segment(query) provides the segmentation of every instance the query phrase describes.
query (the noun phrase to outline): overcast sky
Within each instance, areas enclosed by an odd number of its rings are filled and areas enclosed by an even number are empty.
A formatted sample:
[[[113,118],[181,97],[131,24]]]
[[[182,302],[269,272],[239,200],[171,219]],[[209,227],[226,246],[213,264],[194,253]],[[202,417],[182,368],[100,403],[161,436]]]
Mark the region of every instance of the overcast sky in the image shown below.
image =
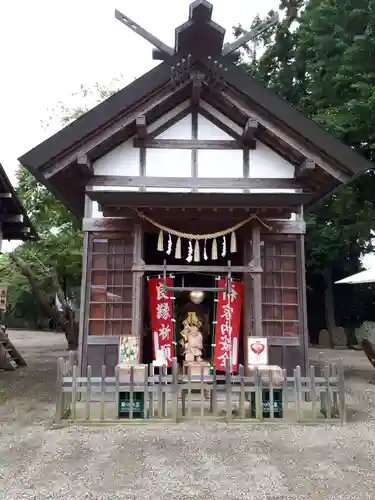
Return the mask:
[[[115,19],[113,9],[117,8],[169,45],[174,46],[174,28],[187,20],[190,0],[137,0],[133,1],[115,0],[65,0],[61,2],[50,0],[2,0],[0,4],[0,37],[1,59],[0,96],[0,161],[13,182],[18,157],[46,138],[50,133],[41,127],[41,121],[48,121],[48,112],[58,101],[69,102],[69,94],[79,90],[80,84],[90,85],[96,82],[105,84],[122,73],[125,78],[125,84],[140,76],[158,63],[151,58],[151,45]],[[227,29],[227,38],[232,39],[231,27],[239,22],[245,25],[250,24],[255,13],[265,14],[272,8],[277,8],[278,0],[251,1],[247,0],[214,0],[213,19]]]
[[[0,89],[0,161],[14,184],[18,157],[51,135],[51,130],[40,125],[49,121],[50,110],[60,101],[69,103],[70,94],[79,91],[81,83],[88,87],[97,82],[105,84],[120,75],[124,75],[124,85],[140,76],[158,63],[151,58],[151,45],[115,19],[113,9],[117,8],[167,44],[174,46],[174,28],[187,20],[190,0],[65,0],[61,2],[50,0],[0,0],[0,51],[1,56]],[[240,22],[246,28],[257,13],[264,15],[271,9],[277,9],[280,0],[213,0],[213,20],[227,29],[226,40],[232,40],[232,26]],[[3,251],[11,247],[4,241]]]

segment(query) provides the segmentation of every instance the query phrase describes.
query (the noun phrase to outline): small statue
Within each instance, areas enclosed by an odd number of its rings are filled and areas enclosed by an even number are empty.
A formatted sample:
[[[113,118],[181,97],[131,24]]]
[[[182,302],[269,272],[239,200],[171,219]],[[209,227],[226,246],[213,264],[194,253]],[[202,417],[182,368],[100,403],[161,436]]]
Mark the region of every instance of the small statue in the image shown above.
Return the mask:
[[[181,333],[181,339],[180,343],[183,349],[183,353],[186,362],[190,363],[195,361],[200,362],[202,361],[203,337],[200,328],[202,324],[199,320],[195,312],[189,312],[187,318],[183,321],[184,327]]]
[[[185,361],[189,363],[192,362],[202,362],[203,337],[201,333],[196,325],[192,325],[187,327],[186,337],[187,339],[184,347],[185,347],[184,353],[185,357]]]

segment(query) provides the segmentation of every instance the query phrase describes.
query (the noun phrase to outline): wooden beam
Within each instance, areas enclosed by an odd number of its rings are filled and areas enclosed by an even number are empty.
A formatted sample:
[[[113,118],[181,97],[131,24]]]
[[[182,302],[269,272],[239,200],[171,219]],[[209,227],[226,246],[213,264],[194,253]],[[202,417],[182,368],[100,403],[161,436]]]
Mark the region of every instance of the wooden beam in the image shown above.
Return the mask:
[[[238,189],[290,189],[301,190],[302,188],[296,179],[272,178],[207,178],[199,177],[195,178],[175,177],[151,177],[143,176],[98,175],[91,179],[86,187],[86,191],[95,191],[95,187],[123,187],[127,188],[131,187],[148,188],[184,188],[199,189],[216,188],[221,189],[225,188]]]
[[[136,118],[136,122],[137,138],[143,140],[147,138],[148,134],[146,120],[146,115],[142,115]]]
[[[158,149],[204,149],[225,150],[242,149],[242,145],[234,140],[201,140],[187,139],[183,140],[173,139],[158,139],[144,140],[134,139],[133,143],[135,147],[142,147]]]
[[[117,232],[128,232],[133,230],[134,226],[134,221],[129,218],[117,218],[106,217],[104,218],[84,218],[82,224],[82,230],[86,232],[98,232],[102,231]]]
[[[242,139],[245,144],[249,146],[250,149],[255,149],[256,147],[256,139],[255,135],[258,128],[258,122],[254,119],[249,117],[243,131]]]
[[[89,175],[93,175],[94,173],[93,167],[91,161],[86,154],[79,154],[77,158],[77,164]]]
[[[181,208],[213,208],[211,207],[232,209],[239,208],[244,208],[249,210],[255,208],[279,208],[288,207],[292,212],[296,207],[307,204],[312,199],[313,193],[266,193],[262,192],[248,193],[232,193],[228,192],[210,193],[205,193],[152,192],[130,191],[124,192],[123,190],[115,191],[112,189],[87,191],[88,196],[93,200],[105,206],[132,207],[150,207],[154,208],[158,207]]]
[[[0,222],[3,223],[22,223],[24,220],[24,218],[22,214],[14,214],[0,213]]]
[[[252,297],[253,301],[254,321],[254,336],[261,337],[263,329],[262,318],[262,289],[261,274],[254,274],[253,277]],[[248,264],[257,268],[261,267],[260,241],[260,226],[255,224],[252,228],[252,261]]]
[[[171,57],[174,53],[174,49],[170,47],[149,32],[130,18],[119,11],[120,10],[115,9],[115,17],[125,25],[150,43],[164,54]]]
[[[90,156],[90,152],[96,148],[116,134],[124,132],[128,126],[132,124],[140,114],[145,114],[171,97],[181,91],[181,88],[171,92],[170,86],[165,86],[154,97],[151,101],[147,100],[143,101],[116,121],[111,122],[96,133],[88,140],[83,143],[79,149],[81,153]],[[63,170],[76,161],[77,157],[77,148],[65,153],[59,158],[48,164],[42,167],[41,172],[45,179],[49,179]]]
[[[229,268],[232,273],[252,273],[256,274],[262,272],[262,270],[259,266],[255,266],[251,264],[243,266],[217,266],[186,264],[188,265],[166,265],[167,272],[200,272],[219,273],[223,273],[228,272]],[[165,266],[161,265],[156,265],[134,264],[131,270],[134,272],[162,272]]]
[[[265,219],[264,222],[271,227],[271,231],[261,227],[261,232],[268,235],[271,234],[297,234],[302,235],[306,233],[306,223],[302,220],[294,220],[272,219]]]
[[[296,133],[286,129],[280,125],[273,123],[270,119],[254,110],[249,108],[247,104],[240,98],[239,98],[235,92],[226,90],[225,92],[220,93],[221,98],[229,104],[238,108],[238,110],[249,115],[251,114],[260,124],[291,147],[313,161],[333,177],[343,183],[349,182],[351,178],[350,176],[342,172],[326,160],[320,153],[316,153],[308,146],[300,138],[296,137]]]
[[[300,178],[307,175],[315,170],[316,165],[314,161],[310,159],[306,159],[299,167],[296,167],[295,172],[295,176],[296,178]]]
[[[3,233],[3,237],[6,239],[9,235],[28,234],[32,231],[31,230],[30,227],[26,227],[24,226],[18,227],[18,228],[14,226],[10,227],[6,225],[2,227]]]
[[[192,84],[192,88],[190,101],[192,106],[198,106],[200,101],[203,86],[202,81],[199,77],[195,77],[197,78],[193,78]]]

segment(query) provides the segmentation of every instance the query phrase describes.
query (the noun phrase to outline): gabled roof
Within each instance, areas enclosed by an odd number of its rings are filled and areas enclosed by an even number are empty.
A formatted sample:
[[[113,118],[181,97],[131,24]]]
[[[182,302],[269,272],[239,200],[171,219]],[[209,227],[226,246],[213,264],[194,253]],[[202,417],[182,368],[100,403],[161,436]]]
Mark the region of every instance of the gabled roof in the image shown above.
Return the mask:
[[[2,165],[0,163],[0,220],[3,239],[8,240],[21,240],[38,239],[37,233],[31,222],[23,205],[19,199]]]
[[[203,94],[206,100],[243,127],[251,113],[255,113],[265,140],[277,142],[284,155],[290,153],[295,163],[299,161],[291,151],[293,147],[277,135],[280,130],[293,142],[303,146],[317,165],[329,167],[320,174],[308,174],[309,189],[317,192],[314,201],[328,193],[342,182],[346,182],[359,173],[372,168],[373,164],[331,135],[316,123],[308,118],[271,90],[265,87],[241,69],[234,65],[229,57],[220,55],[224,37],[223,29],[211,20],[212,5],[205,0],[196,0],[190,7],[189,21],[176,30],[175,54],[167,57],[164,62],[127,86],[21,157],[19,161],[70,208],[79,217],[83,216],[85,186],[90,179],[90,171],[77,164],[77,158],[83,154],[89,161],[93,161],[121,142],[136,134],[135,119],[142,113],[145,117],[148,125],[190,96],[192,92],[191,74],[198,69],[206,75]],[[46,175],[46,170],[54,168],[54,175]],[[212,55],[207,54],[207,47],[211,47]]]

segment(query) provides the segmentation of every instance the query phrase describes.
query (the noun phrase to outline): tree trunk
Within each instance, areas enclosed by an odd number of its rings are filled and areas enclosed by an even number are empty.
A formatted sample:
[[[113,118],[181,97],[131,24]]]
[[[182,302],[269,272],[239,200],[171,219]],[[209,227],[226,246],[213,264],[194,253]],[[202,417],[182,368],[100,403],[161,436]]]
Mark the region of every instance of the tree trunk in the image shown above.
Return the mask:
[[[334,346],[334,333],[336,325],[335,321],[334,302],[333,288],[332,279],[332,272],[331,268],[327,268],[324,272],[325,288],[325,303],[326,327],[328,332],[330,347],[333,348]]]
[[[58,311],[57,307],[54,305],[50,295],[45,293],[41,288],[37,277],[29,265],[15,254],[10,253],[9,256],[18,267],[21,273],[27,278],[35,300],[43,313],[54,320],[55,324],[60,326],[65,335],[68,345],[68,350],[78,350],[78,333],[79,329],[78,324],[75,320],[74,316],[74,312],[67,302],[61,287],[55,270],[50,271],[50,276],[57,295],[63,307],[63,312]]]

